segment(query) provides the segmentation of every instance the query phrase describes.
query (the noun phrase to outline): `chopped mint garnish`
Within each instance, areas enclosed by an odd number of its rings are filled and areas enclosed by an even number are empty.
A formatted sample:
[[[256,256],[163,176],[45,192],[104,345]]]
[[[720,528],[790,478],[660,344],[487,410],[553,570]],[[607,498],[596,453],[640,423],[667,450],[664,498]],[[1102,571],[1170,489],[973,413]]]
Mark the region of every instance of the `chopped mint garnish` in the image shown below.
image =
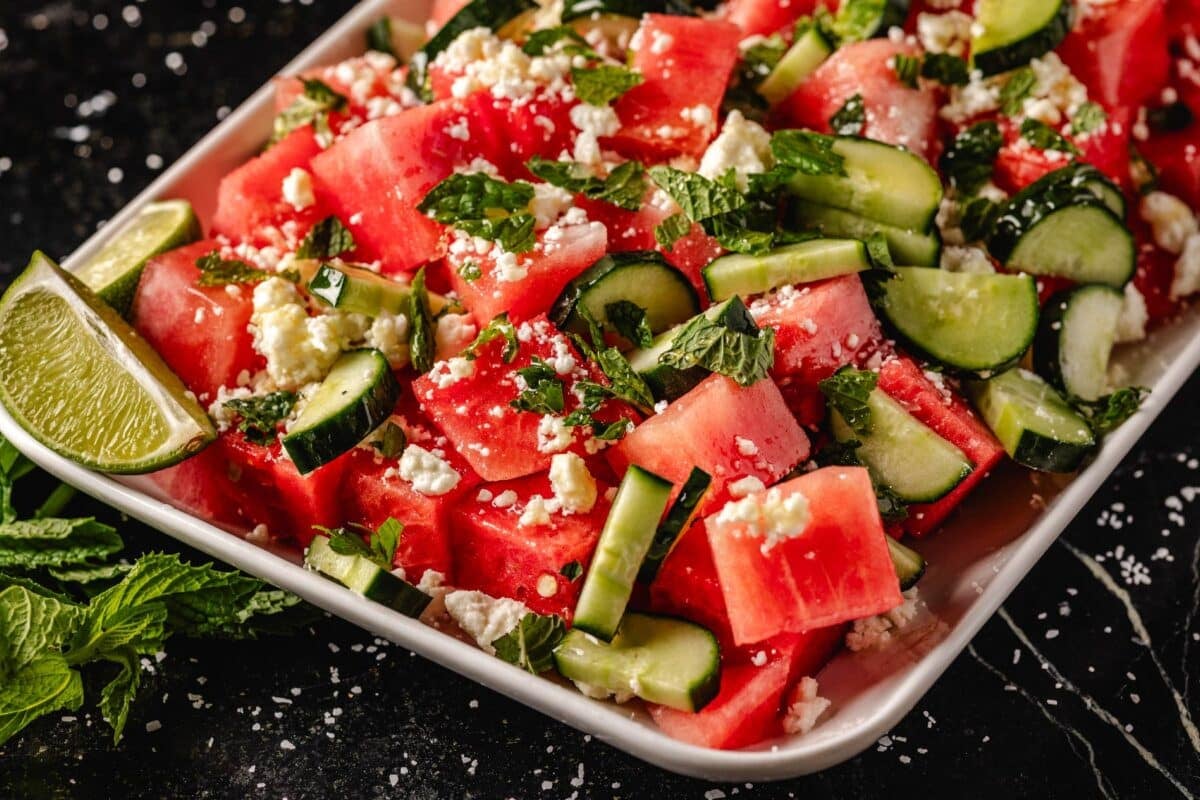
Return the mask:
[[[614,168],[606,178],[601,179],[592,174],[585,166],[573,161],[553,161],[536,156],[529,160],[527,166],[531,173],[545,181],[573,193],[580,193],[591,199],[605,201],[622,208],[635,211],[641,208],[647,187],[643,165],[634,161],[625,162]]]
[[[481,172],[452,174],[434,187],[420,203],[419,210],[439,222],[456,228],[477,237],[497,242],[509,253],[523,253],[532,250],[537,241],[534,232],[535,219],[528,206],[535,196],[532,184],[524,181],[507,182]]]
[[[1033,146],[1045,150],[1053,150],[1077,155],[1081,154],[1076,146],[1061,134],[1039,119],[1027,118],[1021,124],[1021,136]]]
[[[573,561],[566,564],[561,568],[560,573],[569,580],[573,582],[583,575],[583,567],[579,561]]]
[[[692,227],[692,222],[683,212],[678,212],[667,217],[655,227],[654,234],[656,241],[664,251],[670,252],[678,241],[689,233]]]
[[[356,245],[353,235],[336,216],[329,216],[314,225],[302,241],[296,253],[297,258],[306,259],[322,259],[333,258],[354,249]]]
[[[859,435],[867,435],[871,429],[871,417],[868,403],[870,395],[877,385],[878,377],[876,373],[858,370],[850,366],[844,366],[831,376],[819,382],[818,387],[826,397],[831,407],[838,412],[852,430]]]
[[[743,386],[749,386],[766,376],[774,361],[774,328],[759,329],[741,299],[735,295],[720,316],[713,320],[702,314],[687,322],[674,339],[670,348],[660,356],[659,362],[683,371],[696,366],[727,376]]]
[[[830,119],[830,125],[833,131],[840,135],[861,135],[865,125],[865,110],[863,97],[860,93],[856,93],[846,101],[843,105]]]
[[[276,143],[293,131],[306,125],[313,124],[316,130],[321,123],[328,133],[328,112],[342,112],[348,107],[348,101],[346,97],[334,90],[321,80],[307,78],[303,80],[303,92],[285,109],[275,119],[271,144]]]
[[[574,28],[565,25],[556,27],[533,31],[529,36],[522,48],[525,53],[531,56],[542,56],[558,47],[562,52],[572,55],[581,55],[589,59],[601,60],[601,56],[589,47],[586,41]]]
[[[370,25],[366,32],[367,49],[372,51],[381,52],[396,57],[396,53],[393,46],[391,18],[385,15]]]
[[[478,264],[472,260],[467,260],[457,269],[458,275],[468,282],[473,282],[482,278],[482,272]]]
[[[507,662],[520,667],[534,674],[539,674],[553,668],[553,651],[565,635],[566,629],[561,618],[551,615],[545,616],[531,612],[523,616],[513,630],[491,643],[498,657]]]
[[[606,106],[636,86],[640,85],[644,79],[640,72],[623,67],[604,64],[592,67],[572,67],[571,72],[576,96],[584,103],[595,106]]]
[[[366,542],[362,536],[363,530],[356,526],[351,528],[319,529],[326,533],[329,539],[330,549],[341,555],[362,556],[383,569],[390,571],[393,567],[395,553],[405,526],[390,516],[378,529],[369,533]]]
[[[606,317],[620,335],[638,347],[649,347],[653,339],[653,333],[647,320],[645,309],[633,302],[622,299],[606,305],[605,309]]]
[[[1036,75],[1031,67],[1025,66],[1013,71],[1007,81],[1001,89],[999,97],[1002,110],[1004,114],[1011,117],[1019,115],[1023,108],[1024,100],[1030,96],[1037,83]]]
[[[693,172],[688,172],[667,166],[656,166],[649,169],[650,178],[673,199],[692,222],[699,222],[738,209],[745,205],[746,200],[736,189]]]
[[[556,414],[562,412],[564,407],[564,387],[554,368],[544,360],[535,356],[529,366],[517,370],[517,374],[524,382],[526,386],[510,404],[514,409],[542,414]]]
[[[433,366],[436,346],[434,326],[428,295],[425,286],[425,266],[418,270],[412,281],[409,298],[410,343],[410,359],[414,369],[421,373],[428,372]]]
[[[223,407],[239,416],[238,429],[244,434],[247,441],[264,446],[271,444],[275,441],[278,427],[292,412],[297,401],[297,395],[287,391],[276,391],[264,395],[231,399],[224,402]]]
[[[981,196],[977,196],[968,199],[961,207],[959,225],[965,240],[969,242],[976,241],[984,241],[989,238],[1001,214],[1001,206],[993,201]]]
[[[1073,135],[1088,134],[1102,127],[1107,120],[1107,115],[1103,107],[1096,103],[1088,101],[1079,106],[1072,118],[1071,125],[1071,131]]]
[[[947,53],[926,53],[921,66],[921,76],[930,80],[936,81],[946,86],[961,86],[969,83],[969,69],[966,61],[961,57]]]
[[[384,458],[395,458],[401,455],[407,446],[407,436],[403,428],[389,420],[383,424],[371,442],[372,447]]]
[[[1135,386],[1122,388],[1093,402],[1079,402],[1078,406],[1090,425],[1097,435],[1103,436],[1114,431],[1138,411],[1146,397],[1150,394],[1150,389]]]
[[[917,89],[922,66],[921,60],[917,57],[899,53],[893,56],[893,68],[898,80],[907,87],[911,89]]]
[[[509,319],[507,313],[503,312],[494,318],[483,328],[472,342],[463,352],[463,356],[469,360],[473,360],[477,358],[481,348],[498,338],[502,338],[506,341],[502,354],[502,360],[506,363],[511,363],[519,351],[519,343],[515,327]]]
[[[276,274],[254,267],[242,260],[222,258],[218,250],[214,250],[196,260],[196,265],[201,273],[196,285],[208,287],[235,284],[244,284],[257,283],[272,277],[281,277],[293,281],[298,280],[299,275],[291,271]]]
[[[957,134],[952,144],[943,155],[940,162],[943,171],[962,195],[972,195],[991,179],[995,161],[1003,142],[998,126],[993,120],[977,123]]]

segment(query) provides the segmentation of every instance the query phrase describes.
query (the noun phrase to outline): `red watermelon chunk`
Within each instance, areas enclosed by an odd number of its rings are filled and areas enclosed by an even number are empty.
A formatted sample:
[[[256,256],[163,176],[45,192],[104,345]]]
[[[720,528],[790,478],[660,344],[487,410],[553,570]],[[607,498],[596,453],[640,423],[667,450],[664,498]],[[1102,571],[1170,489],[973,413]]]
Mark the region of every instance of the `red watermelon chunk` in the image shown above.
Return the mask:
[[[1170,65],[1164,0],[1120,0],[1120,2],[1090,5],[1059,48],[1059,54],[1078,79],[1086,85],[1092,98],[1111,109],[1123,108],[1135,109],[1160,91],[1167,81]]]
[[[809,441],[787,407],[773,380],[763,379],[748,387],[742,387],[725,376],[711,375],[661,413],[646,420],[607,454],[616,475],[623,475],[629,465],[636,464],[679,485],[684,482],[693,467],[698,467],[713,476],[712,492],[702,508],[714,508],[728,498],[728,484],[750,475],[769,486],[809,456]]]
[[[662,564],[649,590],[649,601],[651,610],[688,619],[706,627],[717,637],[724,653],[733,647],[733,638],[709,543],[702,523],[697,523],[684,532]]]
[[[508,311],[510,321],[519,322],[549,311],[555,300],[569,282],[605,255],[607,236],[604,226],[594,221],[575,225],[551,227],[538,235],[538,244],[533,251],[515,256],[517,268],[499,266],[497,262],[514,259],[513,253],[497,256],[491,247],[481,255],[470,237],[457,238],[451,242],[447,261],[450,283],[480,326],[485,325],[500,313]],[[463,276],[463,266],[472,263],[479,271],[480,277],[471,279]]]
[[[258,523],[264,523],[268,520],[253,520],[244,513],[250,508],[245,491],[231,477],[229,464],[219,446],[211,446],[172,467],[152,473],[148,477],[174,504],[201,518],[219,525],[233,526],[246,530]]]
[[[975,465],[974,471],[949,494],[934,503],[909,506],[909,516],[900,524],[904,532],[920,536],[937,528],[945,519],[1006,455],[1003,447],[987,427],[976,416],[964,400],[949,388],[939,389],[913,360],[905,357],[896,357],[885,362],[880,368],[878,386],[916,418],[962,451]]]
[[[297,241],[309,227],[326,213],[319,202],[298,210],[283,197],[283,181],[295,168],[308,170],[314,157],[322,152],[310,125],[292,132],[261,154],[238,167],[221,180],[218,190],[217,206],[212,221],[212,233],[235,242],[274,243],[265,228],[282,228],[289,222],[294,224],[294,237]]]
[[[547,470],[555,449],[545,440],[546,450],[539,449],[539,428],[543,423],[543,414],[517,410],[508,404],[519,395],[517,370],[529,365],[535,356],[554,364],[564,385],[565,415],[579,406],[579,400],[571,390],[579,379],[597,380],[598,375],[589,368],[568,340],[542,316],[518,326],[519,352],[509,364],[502,357],[506,344],[502,336],[481,347],[477,358],[471,363],[470,374],[453,380],[447,362],[439,362],[429,374],[419,377],[412,386],[422,410],[485,481],[507,480]],[[596,418],[610,423],[623,416],[632,420],[634,413],[624,404],[610,399],[596,414]],[[590,438],[590,428],[573,429],[573,440],[567,449],[586,456],[588,444],[595,450],[599,445]]]
[[[134,326],[184,382],[203,401],[212,400],[221,386],[234,386],[241,371],[254,372],[261,362],[253,347],[253,340],[247,329],[253,310],[251,287],[238,287],[232,292],[223,286],[203,287],[196,285],[201,273],[195,264],[197,259],[219,247],[215,241],[202,241],[161,255],[148,262],[143,272],[132,304],[131,319]]]
[[[614,107],[621,122],[621,130],[605,144],[627,156],[652,161],[683,154],[701,156],[716,131],[716,124],[726,86],[739,57],[738,43],[743,34],[735,24],[711,19],[653,14],[646,14],[637,35],[638,45],[633,51],[632,66],[643,75],[644,81],[617,100]]]
[[[1148,141],[1136,143],[1137,147],[1158,171],[1159,188],[1177,196],[1194,208],[1200,207],[1200,121],[1181,131],[1166,133],[1154,133]],[[1196,108],[1196,113],[1200,113],[1200,108]]]
[[[811,13],[817,5],[816,0],[792,0],[785,2],[778,0],[732,0],[718,8],[723,18],[737,25],[745,37],[756,35],[768,36],[781,32],[790,40],[792,26],[801,17]]]
[[[752,533],[744,522],[719,523],[714,515],[704,520],[736,643],[742,645],[758,642],[782,633],[801,633],[885,612],[903,601],[876,504],[875,493],[866,469],[855,467],[831,467],[810,472],[776,487],[784,499],[799,491],[808,499],[811,518],[801,535],[785,540],[763,554],[763,539]]]
[[[862,95],[866,116],[863,136],[892,144],[902,145],[932,162],[936,156],[940,145],[937,135],[937,95],[932,87],[910,89],[897,76],[892,62],[897,54],[920,56],[920,49],[914,45],[893,42],[889,39],[873,39],[846,45],[840,48],[778,105],[775,120],[783,127],[801,127],[827,133],[831,131],[829,121],[855,93]]]
[[[1068,165],[1070,156],[1035,148],[1021,137],[1019,127],[1004,118],[1000,126],[1006,142],[1001,148],[995,161],[994,180],[999,187],[1012,194],[1047,174]],[[1129,186],[1129,165],[1130,115],[1125,109],[1110,114],[1105,125],[1084,136],[1069,136],[1069,126],[1061,126],[1067,139],[1072,141],[1080,151],[1079,160],[1093,165],[1120,186]]]
[[[1179,302],[1171,298],[1170,289],[1174,279],[1177,256],[1159,248],[1152,242],[1147,235],[1138,236],[1141,243],[1138,248],[1137,267],[1132,283],[1145,299],[1148,315],[1151,325],[1165,321],[1174,315],[1180,307]],[[1135,231],[1143,225],[1133,225]]]
[[[553,491],[546,473],[511,481],[487,484],[457,504],[450,514],[450,531],[452,552],[470,556],[457,559],[454,575],[454,586],[520,600],[537,613],[558,615],[570,621],[582,583],[582,577],[573,581],[562,574],[563,567],[575,561],[586,570],[608,512],[609,504],[604,497],[607,487],[598,482],[598,497],[595,507],[586,514],[564,515],[560,512],[550,514],[550,524],[521,524],[520,520],[532,497],[553,498]],[[554,579],[553,591],[549,591],[544,576]]]

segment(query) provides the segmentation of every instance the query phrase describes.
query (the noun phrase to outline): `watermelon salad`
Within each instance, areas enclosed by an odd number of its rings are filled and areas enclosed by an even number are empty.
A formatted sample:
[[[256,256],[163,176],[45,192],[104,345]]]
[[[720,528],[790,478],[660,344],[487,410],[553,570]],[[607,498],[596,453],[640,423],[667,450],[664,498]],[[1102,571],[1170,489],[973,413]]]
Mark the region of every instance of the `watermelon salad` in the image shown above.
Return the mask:
[[[223,178],[206,236],[146,262],[126,316],[207,410],[219,434],[211,446],[152,477],[178,503],[259,543],[292,544],[310,568],[381,604],[438,626],[521,668],[571,682],[590,697],[640,702],[669,736],[713,748],[735,748],[809,730],[829,708],[815,677],[834,652],[882,647],[917,613],[921,537],[933,534],[1003,460],[1048,472],[1073,473],[1146,395],[1109,365],[1111,352],[1173,318],[1200,287],[1200,43],[1195,0],[842,0],[731,0],[714,8],[681,0],[439,0],[425,29],[384,18],[370,29],[366,54],[277,81],[275,130],[262,151]]]

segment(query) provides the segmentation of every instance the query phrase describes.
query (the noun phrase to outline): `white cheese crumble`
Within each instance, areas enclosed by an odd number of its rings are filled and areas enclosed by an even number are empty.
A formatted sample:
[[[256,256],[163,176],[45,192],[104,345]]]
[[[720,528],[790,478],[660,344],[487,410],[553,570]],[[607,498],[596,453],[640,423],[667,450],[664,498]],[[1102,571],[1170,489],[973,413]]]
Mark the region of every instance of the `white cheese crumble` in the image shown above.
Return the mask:
[[[830,707],[831,701],[818,695],[819,685],[815,679],[805,676],[796,686],[792,693],[783,722],[785,731],[789,734],[805,734],[813,728],[821,715]]]
[[[436,362],[429,373],[429,377],[439,389],[445,389],[464,379],[472,377],[475,371],[475,361],[460,356],[456,356],[444,361]]]
[[[255,286],[253,297],[253,311],[250,324],[255,349],[266,359],[266,372],[277,389],[295,390],[306,384],[323,379],[339,356],[352,342],[363,339],[367,328],[367,319],[361,315],[332,313],[309,317],[303,300],[291,282],[272,277]]]
[[[1131,280],[1125,287],[1123,303],[1117,322],[1115,342],[1120,343],[1127,343],[1143,340],[1146,336],[1146,327],[1149,320],[1147,305],[1143,296]]]
[[[747,457],[751,457],[758,454],[759,449],[756,443],[749,439],[739,436],[735,437],[735,444],[737,449],[740,454]]]
[[[719,532],[733,527],[738,535],[749,535],[763,539],[760,549],[764,555],[777,545],[801,535],[808,526],[810,519],[808,500],[801,492],[793,492],[785,497],[777,486],[763,493],[753,494],[726,504],[716,516],[715,523]]]
[[[558,503],[554,500],[548,500],[539,494],[531,496],[519,518],[518,525],[522,527],[537,527],[551,524],[551,514],[558,510]]]
[[[310,174],[299,166],[292,169],[282,182],[282,198],[297,211],[301,211],[315,204],[315,198]]]
[[[435,334],[436,351],[439,359],[444,359],[460,351],[473,340],[477,333],[477,327],[469,314],[446,314],[438,319]]]
[[[509,598],[495,598],[478,591],[455,590],[445,594],[445,607],[450,616],[463,631],[475,639],[480,648],[492,655],[496,654],[492,643],[511,632],[530,610],[523,603]]]
[[[573,107],[569,112],[571,122],[579,132],[575,140],[573,151],[574,160],[586,164],[593,165],[602,163],[602,156],[598,138],[614,135],[620,129],[620,120],[611,106],[600,107],[582,103]]]
[[[852,629],[847,633],[845,641],[848,649],[855,652],[884,646],[917,615],[917,588],[904,593],[905,600],[898,606],[883,614],[854,621]]]
[[[549,476],[555,499],[560,503],[563,514],[588,513],[593,509],[597,499],[597,485],[584,460],[575,453],[560,453],[552,457]]]
[[[732,497],[739,499],[755,493],[764,491],[766,488],[764,483],[758,478],[754,476],[746,476],[729,484],[729,492]]]
[[[1200,234],[1193,234],[1187,239],[1182,253],[1175,264],[1173,280],[1170,289],[1170,298],[1179,299],[1200,291]]]
[[[365,342],[368,346],[379,350],[385,357],[393,369],[399,369],[409,364],[410,354],[408,342],[408,320],[406,316],[382,311],[374,319],[365,335]]]
[[[415,491],[426,496],[440,496],[452,491],[459,482],[461,477],[448,462],[436,453],[425,449],[411,442],[404,450],[398,465],[400,477],[411,483]]]
[[[567,448],[572,444],[574,435],[572,427],[565,425],[564,418],[551,414],[546,414],[539,421],[537,433],[539,453],[559,453]]]
[[[573,95],[568,79],[573,61],[571,56],[558,52],[532,57],[525,53],[520,46],[509,40],[502,40],[487,28],[479,27],[463,32],[437,56],[434,63],[456,77],[451,86],[452,96],[463,99],[479,89],[489,89],[494,97],[527,103],[542,86],[554,92]]]
[[[1189,238],[1200,231],[1196,218],[1190,207],[1176,196],[1160,191],[1152,191],[1142,198],[1140,209],[1141,216],[1152,227],[1154,240],[1159,247],[1171,253],[1177,254],[1182,253]]]
[[[627,702],[635,696],[632,692],[608,690],[608,689],[579,681],[573,681],[576,687],[581,693],[590,698],[600,700],[604,700],[611,699],[618,704],[622,704]]]
[[[558,187],[548,183],[534,183],[534,197],[530,204],[530,210],[535,218],[535,228],[541,230],[549,227],[555,223],[558,219],[574,203],[572,194]]]
[[[770,134],[757,123],[745,119],[739,111],[733,110],[727,116],[721,132],[709,146],[702,157],[698,171],[702,176],[714,180],[725,174],[729,168],[734,169],[738,186],[742,192],[748,189],[748,175],[765,172],[773,162],[770,147]]]
[[[917,18],[917,35],[922,47],[928,52],[937,53],[948,53],[963,57],[970,42],[972,17],[960,11],[951,11],[943,14],[920,13]]]
[[[953,245],[948,245],[943,248],[940,265],[942,269],[951,272],[983,274],[988,274],[996,272],[994,266],[985,252],[980,248],[976,247]]]
[[[500,508],[507,508],[511,507],[517,502],[518,496],[514,490],[509,489],[503,491],[492,500],[493,507]]]

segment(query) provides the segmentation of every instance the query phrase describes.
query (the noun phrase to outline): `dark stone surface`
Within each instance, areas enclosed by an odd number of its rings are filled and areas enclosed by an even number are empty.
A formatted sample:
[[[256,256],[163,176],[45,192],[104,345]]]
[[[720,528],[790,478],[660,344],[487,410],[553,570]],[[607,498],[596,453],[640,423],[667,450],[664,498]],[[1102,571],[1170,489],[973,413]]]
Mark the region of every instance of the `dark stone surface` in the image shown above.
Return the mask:
[[[1180,706],[1198,712],[1200,545],[1194,496],[1200,491],[1200,379],[1194,379],[1065,535],[1065,542],[1097,558],[1143,619],[1152,642],[1141,643],[1122,604],[1064,544],[1054,546],[937,686],[875,749],[821,775],[773,785],[714,786],[661,772],[340,621],[326,620],[299,637],[236,643],[172,641],[135,702],[125,740],[116,748],[92,705],[70,720],[59,715],[40,721],[0,750],[0,797],[403,797],[407,798],[744,797],[1184,797],[1200,793],[1200,756],[1181,723]],[[64,256],[215,123],[351,5],[347,0],[230,3],[211,0],[51,3],[5,0],[0,13],[0,276],[19,268],[35,246]],[[174,542],[128,522],[121,527],[135,547],[175,549]],[[82,500],[76,509],[116,516]]]

